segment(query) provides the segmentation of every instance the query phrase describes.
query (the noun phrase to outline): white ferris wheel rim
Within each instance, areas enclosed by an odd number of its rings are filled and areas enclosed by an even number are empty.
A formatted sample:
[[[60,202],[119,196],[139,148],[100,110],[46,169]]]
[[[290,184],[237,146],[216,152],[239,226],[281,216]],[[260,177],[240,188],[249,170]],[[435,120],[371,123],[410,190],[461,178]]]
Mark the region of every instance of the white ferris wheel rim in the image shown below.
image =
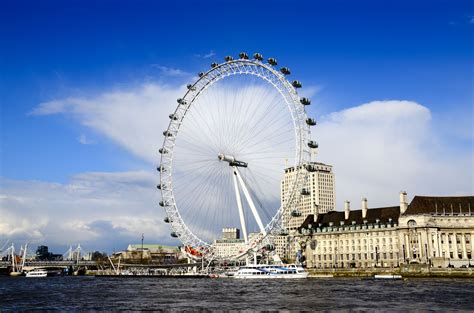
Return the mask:
[[[173,192],[173,157],[176,138],[179,134],[180,127],[185,119],[187,112],[194,102],[205,90],[218,81],[229,76],[242,74],[255,76],[267,82],[277,90],[287,105],[293,121],[295,136],[295,162],[292,166],[308,164],[310,160],[310,150],[307,143],[310,139],[310,129],[307,123],[307,115],[303,104],[294,87],[286,78],[271,65],[258,60],[242,58],[234,60],[230,60],[220,64],[214,64],[210,70],[200,76],[194,84],[188,85],[188,89],[183,98],[178,99],[178,105],[174,113],[170,115],[170,122],[164,136],[163,146],[160,150],[161,154],[161,162],[159,167],[162,202],[159,203],[164,207],[167,216],[167,220],[171,225],[174,235],[182,242],[185,247],[191,247],[203,255],[212,254],[212,244],[200,238],[190,230],[181,216]],[[266,234],[273,234],[275,230],[280,228],[279,224],[283,215],[292,204],[299,194],[303,181],[297,173],[285,206],[280,205],[277,211],[265,228]],[[249,243],[249,249],[255,249],[264,242],[265,236],[260,235]],[[238,255],[246,254],[248,250]],[[230,258],[238,256],[227,256]]]

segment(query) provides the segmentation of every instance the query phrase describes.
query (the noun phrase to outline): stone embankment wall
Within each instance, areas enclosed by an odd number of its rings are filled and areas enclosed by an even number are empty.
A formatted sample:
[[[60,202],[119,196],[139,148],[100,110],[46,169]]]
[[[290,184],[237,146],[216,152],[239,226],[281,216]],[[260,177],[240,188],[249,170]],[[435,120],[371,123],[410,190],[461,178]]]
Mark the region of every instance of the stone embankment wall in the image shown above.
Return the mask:
[[[474,268],[430,268],[429,266],[420,264],[413,264],[409,265],[406,265],[399,268],[364,268],[342,269],[308,269],[309,275],[311,277],[323,277],[331,274],[334,277],[372,277],[377,274],[401,275],[404,277],[431,277],[464,278],[474,278]]]

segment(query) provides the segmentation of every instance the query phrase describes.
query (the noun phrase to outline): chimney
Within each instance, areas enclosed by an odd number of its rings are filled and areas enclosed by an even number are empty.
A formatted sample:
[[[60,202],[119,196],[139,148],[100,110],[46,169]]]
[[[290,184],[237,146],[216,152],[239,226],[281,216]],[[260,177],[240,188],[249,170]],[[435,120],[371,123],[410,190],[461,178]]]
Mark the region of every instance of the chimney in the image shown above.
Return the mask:
[[[349,219],[350,209],[350,203],[349,201],[345,201],[344,206],[345,216],[345,220],[348,220]]]
[[[363,198],[361,203],[362,209],[362,218],[365,219],[367,218],[367,213],[368,207],[367,198]]]
[[[407,209],[408,205],[407,200],[407,195],[406,191],[401,191],[400,194],[400,214],[404,214]]]

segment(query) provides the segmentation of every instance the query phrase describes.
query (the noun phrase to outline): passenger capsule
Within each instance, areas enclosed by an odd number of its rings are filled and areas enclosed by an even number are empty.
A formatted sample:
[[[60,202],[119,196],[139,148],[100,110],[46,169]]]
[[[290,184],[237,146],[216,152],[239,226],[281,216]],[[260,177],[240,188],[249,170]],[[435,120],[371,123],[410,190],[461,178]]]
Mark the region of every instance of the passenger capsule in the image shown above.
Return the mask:
[[[181,98],[177,99],[177,101],[179,104],[186,105],[187,103],[187,101]]]
[[[166,137],[170,137],[174,135],[169,131],[167,130],[163,132],[163,135]]]
[[[288,69],[290,68],[284,67],[283,66],[280,70],[281,73],[285,75],[290,75],[291,73],[292,72]]]
[[[300,217],[302,215],[301,212],[298,211],[298,210],[294,210],[291,212],[291,216],[294,217]]]
[[[240,60],[241,59],[248,59],[248,57],[247,53],[243,52],[239,53]]]
[[[318,148],[318,143],[312,140],[311,139],[308,143],[308,145],[309,147],[314,149],[317,148]]]
[[[161,190],[162,188],[161,184],[158,184],[157,187],[157,189]]]
[[[164,154],[168,153],[167,149],[163,148],[160,148],[159,151],[160,154]]]
[[[309,172],[314,172],[318,169],[317,168],[314,164],[307,164],[306,166],[306,170]]]
[[[203,72],[199,72],[198,75],[200,77],[201,77],[205,74]]]
[[[265,247],[268,251],[272,251],[275,250],[275,246],[271,244],[267,244]]]
[[[311,103],[310,99],[304,97],[300,99],[300,103],[304,105],[310,105]]]
[[[226,56],[225,59],[226,62],[232,61],[233,59],[233,57],[231,56]]]
[[[254,55],[254,59],[259,60],[257,61],[261,61],[263,60],[263,56],[259,53],[255,53]]]
[[[267,60],[270,65],[275,66],[277,65],[277,60],[273,58],[270,58]]]
[[[162,201],[160,201],[159,204],[161,207],[164,207],[164,202]]]
[[[311,118],[307,118],[306,121],[307,125],[311,126],[315,126],[317,124],[315,119]]]
[[[165,217],[164,220],[165,223],[169,223],[172,221],[167,217]]]
[[[169,117],[171,120],[176,120],[179,118],[174,114],[170,114]]]
[[[171,237],[177,238],[178,236],[179,235],[175,232],[172,232],[170,233]]]
[[[213,68],[217,67],[218,65],[218,63],[212,63],[211,66]]]
[[[195,91],[196,89],[193,85],[189,84],[187,85],[187,89],[191,91]]]
[[[296,80],[292,82],[292,86],[295,88],[301,88],[302,86],[301,82],[300,82]]]
[[[301,195],[308,196],[306,195],[310,195],[310,191],[308,189],[304,188],[301,190]]]

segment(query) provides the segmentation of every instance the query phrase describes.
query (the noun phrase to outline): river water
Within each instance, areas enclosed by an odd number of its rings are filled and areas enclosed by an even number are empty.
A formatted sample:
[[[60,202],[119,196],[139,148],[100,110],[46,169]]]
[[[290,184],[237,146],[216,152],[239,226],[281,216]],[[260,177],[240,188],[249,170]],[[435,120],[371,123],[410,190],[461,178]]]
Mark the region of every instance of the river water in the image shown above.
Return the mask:
[[[379,311],[419,310],[424,311],[474,311],[474,279],[409,279],[401,281],[381,281],[339,278],[328,279],[284,280],[238,280],[230,278],[216,279],[131,278],[61,277],[36,278],[14,277],[0,277],[0,311],[11,310],[38,310],[42,309],[55,310],[164,310],[168,311],[199,310],[264,310],[317,311],[315,310],[334,311],[344,310]]]

